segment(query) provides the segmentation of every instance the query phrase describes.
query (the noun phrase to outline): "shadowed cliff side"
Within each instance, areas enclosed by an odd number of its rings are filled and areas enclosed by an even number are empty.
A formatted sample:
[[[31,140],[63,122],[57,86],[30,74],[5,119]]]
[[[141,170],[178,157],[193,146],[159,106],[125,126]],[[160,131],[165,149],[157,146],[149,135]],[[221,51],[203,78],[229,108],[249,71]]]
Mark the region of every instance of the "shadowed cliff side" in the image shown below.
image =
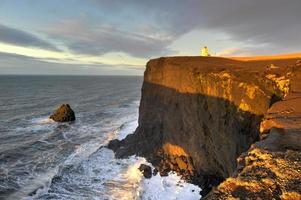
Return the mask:
[[[173,58],[163,58],[152,60],[148,63],[144,78],[139,114],[139,125],[134,134],[130,135],[122,141],[112,141],[108,146],[115,151],[117,157],[124,157],[135,154],[146,157],[159,171],[164,176],[168,171],[174,170],[185,178],[201,186],[204,194],[208,193],[212,186],[216,185],[235,171],[237,157],[248,149],[250,145],[259,139],[259,125],[264,114],[272,104],[287,95],[290,84],[289,80],[296,63],[295,59],[244,62],[222,58],[178,57]]]
[[[141,105],[141,110],[145,106],[148,113],[140,113],[139,126],[133,135],[129,135],[125,140],[117,143],[114,149],[117,157],[121,158],[134,154],[145,157],[157,168],[161,175],[165,175],[172,170],[194,183],[201,185],[205,190],[205,185],[212,184],[216,184],[232,173],[236,165],[236,159],[242,152],[246,151],[251,144],[258,139],[259,124],[263,115],[254,114],[240,109],[234,104],[225,99],[198,94],[180,93],[173,89],[165,88],[161,86],[148,83],[144,83],[143,89],[152,92],[143,97],[145,102],[153,102],[149,105]],[[268,97],[265,101],[267,107],[270,103]]]

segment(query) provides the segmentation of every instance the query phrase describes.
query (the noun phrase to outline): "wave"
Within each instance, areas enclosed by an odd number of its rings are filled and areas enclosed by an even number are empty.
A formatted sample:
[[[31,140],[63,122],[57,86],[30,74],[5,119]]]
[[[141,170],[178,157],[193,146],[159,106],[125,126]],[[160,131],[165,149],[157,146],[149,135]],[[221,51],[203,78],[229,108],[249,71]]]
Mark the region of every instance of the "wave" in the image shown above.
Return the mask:
[[[54,199],[98,199],[126,200],[130,199],[153,200],[165,199],[167,200],[184,199],[192,200],[201,198],[199,194],[200,190],[198,187],[185,182],[175,174],[171,174],[165,178],[158,175],[154,176],[150,179],[145,179],[139,169],[140,163],[148,164],[144,158],[133,156],[127,159],[115,159],[113,151],[103,147],[112,139],[125,137],[126,133],[130,134],[136,129],[137,121],[133,120],[125,123],[109,134],[107,134],[107,138],[101,142],[93,141],[77,146],[74,152],[59,166],[43,175],[37,175],[30,185],[24,187],[18,192],[12,195],[7,199],[17,199],[27,193],[23,200]]]
[[[142,186],[143,190],[141,196],[140,196],[142,200],[162,200],[160,199],[169,200],[194,200],[199,199],[201,198],[200,193],[201,189],[197,186],[186,182],[174,173],[170,172],[168,176],[164,177],[162,177],[158,174],[150,179],[144,179],[142,183]]]
[[[136,119],[134,120],[133,120],[127,123],[125,123],[120,127],[120,131],[118,133],[117,139],[121,140],[123,139],[128,135],[134,133],[135,130],[138,126],[138,120]]]
[[[13,131],[18,132],[22,132],[20,133],[27,132],[37,132],[43,130],[47,130],[51,129],[56,126],[56,122],[51,119],[48,117],[43,116],[43,117],[34,118],[28,121],[30,122],[24,127],[18,127]]]
[[[141,163],[148,164],[144,158],[133,156],[127,159],[115,159],[114,153],[105,147],[111,139],[123,139],[129,134],[133,133],[138,125],[138,114],[132,111],[129,115],[123,116],[111,120],[107,119],[103,123],[87,121],[80,115],[74,124],[59,124],[44,116],[30,120],[26,127],[20,127],[15,131],[33,133],[37,133],[38,140],[36,141],[48,145],[58,145],[57,148],[61,148],[58,144],[59,141],[72,145],[72,152],[66,157],[55,167],[47,169],[43,172],[32,174],[30,179],[22,180],[21,188],[6,199],[22,199],[26,200],[49,199],[115,199],[127,199],[155,200],[164,199],[168,200],[181,199],[200,199],[199,193],[200,189],[196,186],[184,182],[175,174],[170,174],[168,177],[154,176],[150,179],[145,179],[138,169]],[[139,105],[139,101],[134,101],[132,106]],[[114,129],[118,124],[122,125]],[[66,146],[61,147],[66,148]]]
[[[97,153],[98,154],[104,146],[106,146],[110,140],[115,139],[120,134],[126,135],[126,132],[131,133],[131,127],[134,131],[134,120],[129,122],[124,123],[119,127],[113,131],[108,133],[104,134],[106,136],[88,142],[80,145],[76,145],[75,150],[58,166],[54,169],[52,169],[45,174],[41,175],[36,175],[34,180],[31,180],[31,184],[22,188],[17,192],[12,195],[9,199],[16,199],[16,197],[24,196],[24,194],[31,195],[23,198],[25,200],[35,199],[48,193],[49,189],[55,180],[59,177],[65,176],[65,174],[68,174],[68,170],[71,168],[73,169],[81,165],[85,162],[91,162]],[[46,125],[53,124],[53,122],[44,117],[45,118],[37,118],[32,120],[32,123],[35,124]],[[79,132],[86,131],[91,131],[91,129],[98,130],[93,127],[83,126],[83,125],[79,127]],[[66,141],[68,136],[65,136],[69,133],[64,132],[64,137]],[[50,143],[45,140],[38,140],[41,142]]]

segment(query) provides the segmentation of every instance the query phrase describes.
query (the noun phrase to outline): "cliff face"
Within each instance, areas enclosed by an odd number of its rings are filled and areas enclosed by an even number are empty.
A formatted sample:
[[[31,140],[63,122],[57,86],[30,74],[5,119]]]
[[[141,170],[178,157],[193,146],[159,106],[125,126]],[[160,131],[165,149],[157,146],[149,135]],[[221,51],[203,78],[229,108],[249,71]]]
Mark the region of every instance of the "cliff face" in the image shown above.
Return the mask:
[[[139,112],[139,126],[134,133],[122,141],[112,141],[109,147],[115,150],[117,157],[123,157],[135,154],[146,157],[159,171],[163,175],[170,170],[174,170],[189,180],[201,185],[205,194],[214,185],[233,174],[236,170],[236,160],[242,153],[247,151],[252,144],[260,139],[260,124],[264,115],[273,103],[288,95],[291,83],[290,81],[296,66],[296,59],[257,61],[241,61],[222,58],[206,57],[176,57],[172,58],[161,58],[149,61],[145,72],[142,90],[142,97]]]

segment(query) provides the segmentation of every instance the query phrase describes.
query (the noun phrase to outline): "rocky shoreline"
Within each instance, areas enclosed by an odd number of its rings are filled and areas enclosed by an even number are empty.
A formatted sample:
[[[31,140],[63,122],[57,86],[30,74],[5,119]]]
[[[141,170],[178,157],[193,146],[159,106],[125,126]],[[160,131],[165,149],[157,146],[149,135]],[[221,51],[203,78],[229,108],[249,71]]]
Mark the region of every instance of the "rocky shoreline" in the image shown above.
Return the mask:
[[[170,171],[174,171],[188,181],[198,185],[203,189],[202,196],[208,199],[247,198],[245,196],[265,198],[274,198],[290,194],[284,185],[290,181],[275,184],[267,188],[262,186],[262,190],[250,190],[247,184],[234,187],[235,183],[241,183],[240,173],[247,169],[253,163],[248,160],[254,160],[262,165],[267,165],[271,162],[286,156],[286,151],[296,151],[290,161],[284,159],[287,167],[292,166],[295,175],[293,179],[300,177],[300,152],[299,143],[295,144],[294,141],[300,141],[299,126],[294,133],[288,134],[279,133],[278,128],[278,136],[269,136],[276,124],[270,121],[271,110],[279,102],[284,102],[294,94],[299,92],[299,79],[301,72],[298,59],[283,59],[242,61],[224,58],[208,57],[175,57],[154,59],[150,61],[145,72],[139,114],[139,125],[134,134],[128,136],[122,141],[114,140],[107,146],[115,151],[116,157],[123,158],[134,154],[145,157],[163,177]],[[253,175],[256,177],[266,173],[263,168],[256,168],[256,173],[245,172],[247,183],[252,182]],[[291,184],[296,196],[300,195],[300,184]],[[279,141],[287,140],[289,144],[282,148],[276,148]],[[274,168],[280,168],[276,164]],[[260,183],[256,185],[264,185]]]

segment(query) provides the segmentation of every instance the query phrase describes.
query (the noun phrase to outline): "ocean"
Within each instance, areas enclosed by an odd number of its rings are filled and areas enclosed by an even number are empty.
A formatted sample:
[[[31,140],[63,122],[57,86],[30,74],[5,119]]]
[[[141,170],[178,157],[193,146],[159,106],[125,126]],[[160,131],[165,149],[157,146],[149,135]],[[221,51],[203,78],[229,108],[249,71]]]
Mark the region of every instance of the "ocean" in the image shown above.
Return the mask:
[[[14,200],[19,199],[29,200],[36,199],[44,200],[53,199],[75,199],[123,200],[140,199],[144,200],[169,199],[199,199],[200,188],[182,181],[177,175],[172,173],[167,177],[154,176],[150,179],[144,179],[138,168],[143,163],[147,163],[145,159],[133,156],[127,159],[115,159],[113,152],[105,147],[109,141],[116,138],[121,139],[134,132],[138,124],[138,109],[141,95],[142,77],[111,76],[0,76],[0,199]],[[63,103],[68,103],[74,111],[76,116],[76,121],[72,123],[57,123],[49,119],[54,110]]]

